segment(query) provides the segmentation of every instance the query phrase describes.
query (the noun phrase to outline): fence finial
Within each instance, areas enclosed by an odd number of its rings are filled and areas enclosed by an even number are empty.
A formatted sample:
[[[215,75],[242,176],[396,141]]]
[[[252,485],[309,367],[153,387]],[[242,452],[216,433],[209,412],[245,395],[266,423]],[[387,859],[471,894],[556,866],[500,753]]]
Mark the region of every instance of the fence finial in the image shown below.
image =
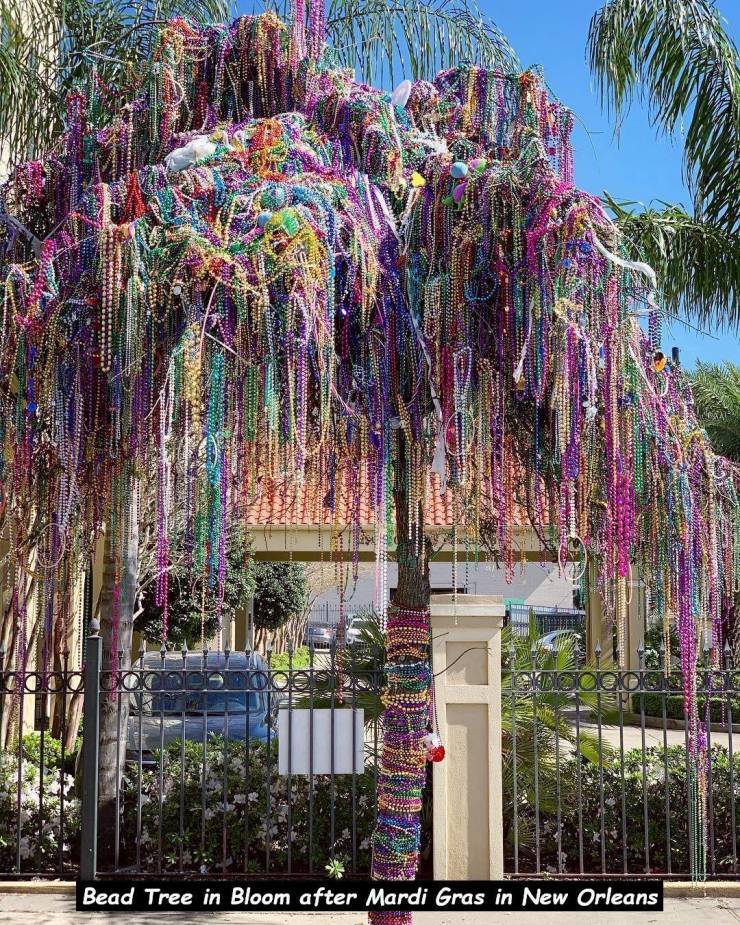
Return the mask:
[[[95,636],[99,635],[100,631],[100,623],[94,616],[90,621],[88,631],[88,636]]]

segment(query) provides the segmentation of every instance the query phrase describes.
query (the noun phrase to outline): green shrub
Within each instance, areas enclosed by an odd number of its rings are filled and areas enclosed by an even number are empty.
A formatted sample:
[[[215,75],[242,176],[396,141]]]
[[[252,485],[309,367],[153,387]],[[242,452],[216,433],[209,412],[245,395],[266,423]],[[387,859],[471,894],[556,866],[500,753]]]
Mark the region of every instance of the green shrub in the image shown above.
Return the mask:
[[[310,847],[315,874],[323,876],[325,866],[333,857],[344,860],[348,873],[351,867],[353,783],[351,775],[336,775],[333,783],[328,775],[313,777],[312,842],[309,826],[309,777],[294,775],[291,780],[291,797],[288,801],[288,778],[277,774],[278,752],[276,740],[269,745],[250,742],[248,765],[246,744],[212,736],[206,746],[205,772],[202,743],[186,742],[184,766],[181,762],[181,742],[169,743],[163,757],[162,820],[163,871],[178,869],[181,845],[185,870],[205,872],[221,870],[224,843],[226,844],[226,872],[265,872],[269,849],[269,872],[287,872],[288,818],[290,812],[292,837],[291,864],[293,872],[308,872]],[[142,804],[142,835],[137,840],[136,809],[138,767],[128,766],[124,799],[122,863],[134,861],[138,840],[143,870],[156,870],[160,811],[159,768],[143,771],[141,784]],[[355,791],[358,872],[369,872],[370,842],[375,817],[375,778],[373,769],[355,777]],[[184,807],[182,840],[180,836],[181,802]],[[202,804],[202,786],[205,781],[205,813]],[[334,812],[334,839],[331,832],[332,803]]]
[[[653,693],[643,693],[643,697],[645,715],[662,718],[662,703],[665,699],[666,709],[666,718],[681,720],[685,718],[683,694],[672,694],[668,695]],[[710,721],[714,723],[727,723],[727,699],[723,697],[711,697],[710,702]],[[740,722],[740,696],[730,696],[730,702],[732,713],[733,723]],[[699,716],[703,719],[705,715],[706,705],[706,697],[700,694],[697,698]],[[632,697],[633,709],[636,713],[640,711],[640,694]]]
[[[61,743],[48,735],[44,735],[44,765],[40,767],[41,740],[39,733],[31,733],[22,739],[20,770],[20,843],[18,839],[18,762],[19,752],[17,743],[5,751],[0,751],[0,872],[10,872],[16,868],[18,843],[20,845],[21,870],[40,872],[58,869],[61,841],[61,857],[66,866],[74,864],[79,852],[80,806],[74,792],[74,780],[72,774],[66,772],[61,760]],[[61,814],[62,798],[64,799],[64,823],[62,828]]]
[[[645,845],[649,846],[651,872],[666,873],[669,847],[672,872],[689,873],[687,761],[684,746],[646,749],[644,762],[639,748],[625,752],[623,775],[618,754],[605,758],[601,767],[583,758],[563,757],[560,766],[560,824],[552,802],[540,803],[539,828],[541,870],[577,874],[581,850],[586,873],[601,873],[602,829],[606,873],[621,874],[626,850],[627,868],[632,875],[645,869]],[[225,821],[228,872],[248,871],[264,873],[269,841],[270,873],[287,871],[288,780],[278,776],[277,745],[250,744],[248,767],[245,744],[212,737],[207,746],[204,778],[202,744],[186,741],[183,783],[183,865],[187,872],[220,872]],[[26,871],[55,870],[59,857],[61,788],[65,793],[63,859],[71,867],[79,858],[80,809],[71,776],[62,770],[60,743],[45,735],[45,768],[39,773],[39,735],[24,737],[21,773],[21,860]],[[335,777],[333,801],[329,776],[315,776],[313,791],[313,869],[319,877],[332,856],[343,862],[349,873],[352,849],[352,777],[343,775]],[[716,745],[711,750],[714,860],[717,873],[732,873],[732,792],[729,757],[726,748]],[[163,871],[177,870],[180,856],[180,742],[169,743],[163,759],[162,822]],[[0,753],[0,873],[13,871],[16,860],[17,748]],[[143,871],[156,870],[160,811],[159,767],[142,774],[142,826],[140,846]],[[294,776],[291,781],[292,867],[296,873],[308,871],[309,842],[309,788],[306,776]],[[375,774],[372,768],[355,778],[358,874],[369,871],[370,839],[375,817]],[[123,788],[121,866],[136,860],[138,767],[128,764]],[[529,787],[518,791],[519,869],[524,873],[535,870],[535,813]],[[512,871],[514,848],[512,818],[506,818],[506,871]],[[513,808],[512,775],[503,774],[504,805]],[[432,815],[423,816],[424,840],[428,842]],[[740,755],[734,755],[734,785],[740,780]],[[670,845],[666,845],[667,799],[670,824]],[[584,832],[579,842],[579,798]],[[332,801],[335,821],[334,840],[330,832]],[[206,790],[205,816],[202,811],[202,781]],[[43,775],[44,795],[39,809],[40,781]],[[271,811],[268,831],[268,780]]]
[[[646,630],[644,638],[644,664],[646,668],[663,670],[665,653],[661,651],[665,646],[664,628],[662,619],[651,620]],[[674,665],[680,664],[680,644],[676,628],[672,623],[669,627],[669,636],[670,662]]]
[[[625,752],[623,782],[618,755],[604,762],[600,776],[599,765],[580,761],[580,803],[583,826],[582,843],[578,836],[578,768],[576,759],[567,759],[561,767],[560,867],[558,863],[558,821],[556,812],[540,813],[541,867],[543,871],[579,873],[579,854],[582,849],[584,872],[596,874],[601,872],[601,851],[603,842],[606,874],[622,874],[626,849],[628,871],[636,874],[645,870],[645,845],[649,846],[651,872],[666,873],[669,849],[672,872],[686,874],[690,871],[689,854],[689,805],[686,753],[682,745],[667,748],[667,775],[662,747],[646,749],[644,775],[641,749]],[[711,750],[714,847],[714,861],[717,873],[733,873],[730,764],[727,749],[717,746]],[[527,834],[527,844],[520,845],[519,868],[522,873],[534,870],[535,857],[534,842],[535,813],[532,804],[520,804],[520,825]],[[505,870],[513,871],[513,839],[510,832],[506,847],[508,857]],[[740,781],[740,755],[734,757],[734,782]],[[669,800],[670,842],[666,844],[666,800]],[[601,819],[601,781],[603,777],[603,839]],[[623,836],[623,805],[626,824],[626,842]]]

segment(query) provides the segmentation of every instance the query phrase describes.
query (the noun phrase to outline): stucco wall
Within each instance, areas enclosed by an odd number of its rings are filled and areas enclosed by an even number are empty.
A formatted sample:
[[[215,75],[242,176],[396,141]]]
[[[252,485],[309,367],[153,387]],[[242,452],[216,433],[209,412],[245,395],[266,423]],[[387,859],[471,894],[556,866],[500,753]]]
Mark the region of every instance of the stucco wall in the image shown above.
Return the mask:
[[[529,605],[573,607],[573,584],[566,578],[559,576],[557,566],[550,563],[529,563],[522,569],[517,565],[512,582],[507,584],[504,569],[488,563],[475,564],[471,562],[467,571],[467,593],[482,595],[500,595],[506,599],[511,598],[520,599]],[[356,586],[350,582],[345,599],[346,603],[352,607],[368,605],[373,602],[375,586],[374,565],[363,565]],[[432,563],[430,569],[431,592],[452,590],[452,565],[448,563]],[[338,592],[332,588],[317,597],[315,607],[327,603],[331,606],[339,604]],[[459,591],[466,586],[466,570],[464,561],[459,561],[457,573],[457,586]],[[388,564],[388,588],[396,587],[397,571],[395,564]]]

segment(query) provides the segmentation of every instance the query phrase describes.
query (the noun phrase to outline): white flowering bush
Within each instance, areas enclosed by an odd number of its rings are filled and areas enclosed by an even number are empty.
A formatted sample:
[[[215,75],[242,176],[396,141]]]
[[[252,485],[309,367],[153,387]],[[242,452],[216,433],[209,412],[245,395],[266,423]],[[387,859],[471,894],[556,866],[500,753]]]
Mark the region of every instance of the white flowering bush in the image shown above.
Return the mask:
[[[309,855],[318,877],[333,858],[342,860],[348,874],[352,874],[353,804],[355,808],[356,873],[367,874],[370,863],[370,837],[375,823],[375,775],[371,770],[355,777],[354,790],[351,775],[324,776],[314,776],[312,796],[307,776],[279,776],[276,740],[268,749],[265,744],[236,742],[212,735],[204,751],[202,743],[186,741],[184,764],[181,759],[181,742],[171,742],[162,753],[161,794],[159,760],[156,768],[143,770],[141,782],[141,831],[137,825],[138,766],[127,767],[123,805],[123,855],[132,862],[139,847],[142,869],[155,869],[159,852],[160,813],[162,824],[162,870],[183,869],[202,872],[287,872],[289,832],[291,844],[291,868],[295,873],[309,871]],[[335,813],[332,838],[332,804]]]
[[[14,872],[17,868],[17,854],[20,847],[21,870],[37,873],[59,870],[60,858],[65,868],[76,865],[79,853],[80,811],[79,800],[75,794],[73,777],[62,764],[60,743],[49,736],[44,735],[44,754],[42,767],[39,734],[35,733],[23,737],[19,750],[18,743],[0,753],[0,872]]]
[[[581,862],[586,873],[602,870],[602,839],[606,874],[621,874],[626,858],[627,870],[637,872],[644,870],[646,843],[649,848],[651,871],[657,875],[668,871],[668,850],[673,874],[688,874],[691,868],[690,805],[690,782],[687,778],[688,763],[684,745],[669,746],[664,754],[662,747],[625,750],[623,766],[618,754],[605,758],[601,767],[593,763],[570,757],[561,762],[561,810],[559,819],[553,806],[541,806],[538,821],[534,805],[519,798],[518,818],[520,838],[518,859],[520,872],[534,872],[536,865],[534,830],[539,820],[541,870],[551,872],[579,873]],[[735,869],[733,838],[737,782],[740,778],[740,755],[732,755],[722,746],[713,746],[710,752],[712,792],[712,860],[718,874],[732,874]],[[505,841],[505,871],[514,870],[513,839]],[[511,777],[504,777],[504,798],[511,798]],[[665,825],[668,810],[670,829]]]

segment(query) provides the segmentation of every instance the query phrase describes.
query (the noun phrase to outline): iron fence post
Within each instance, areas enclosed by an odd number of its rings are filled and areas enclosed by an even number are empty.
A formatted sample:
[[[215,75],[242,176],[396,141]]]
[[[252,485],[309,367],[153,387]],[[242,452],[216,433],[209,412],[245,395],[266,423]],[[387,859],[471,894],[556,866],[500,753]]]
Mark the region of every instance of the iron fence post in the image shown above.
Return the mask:
[[[93,619],[89,625],[89,634],[87,639],[84,678],[82,767],[81,833],[80,879],[84,881],[92,880],[96,877],[97,857],[98,790],[99,738],[99,678],[101,659],[102,641],[99,635],[99,623]]]

